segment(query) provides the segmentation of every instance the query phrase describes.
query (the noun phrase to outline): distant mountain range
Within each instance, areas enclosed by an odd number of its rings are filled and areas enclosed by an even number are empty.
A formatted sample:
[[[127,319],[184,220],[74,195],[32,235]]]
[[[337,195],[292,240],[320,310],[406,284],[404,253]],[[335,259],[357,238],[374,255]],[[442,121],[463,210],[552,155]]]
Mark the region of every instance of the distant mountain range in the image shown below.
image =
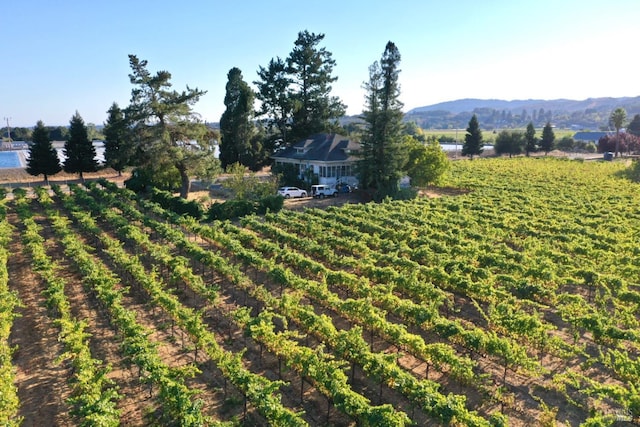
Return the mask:
[[[610,114],[615,108],[622,107],[627,111],[628,120],[632,119],[635,114],[640,114],[640,96],[636,97],[604,98],[591,98],[579,101],[566,99],[546,100],[535,99],[510,101],[494,99],[461,99],[415,108],[406,113],[405,120],[415,122],[424,129],[465,128],[472,115],[476,114],[482,128],[489,129],[526,126],[531,121],[537,126],[543,126],[548,121],[560,128],[586,129],[595,130],[607,128]]]

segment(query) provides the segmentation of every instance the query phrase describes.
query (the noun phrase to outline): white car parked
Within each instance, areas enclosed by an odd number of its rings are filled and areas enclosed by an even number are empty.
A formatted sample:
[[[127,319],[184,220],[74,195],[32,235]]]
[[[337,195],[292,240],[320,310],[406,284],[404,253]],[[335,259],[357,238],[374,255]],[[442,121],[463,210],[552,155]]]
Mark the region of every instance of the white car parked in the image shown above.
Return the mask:
[[[278,194],[282,195],[285,199],[294,198],[300,198],[307,197],[307,192],[304,190],[300,189],[296,187],[280,187],[278,190]]]
[[[327,185],[323,185],[312,185],[311,193],[314,198],[336,197],[338,194],[338,189],[334,188]]]

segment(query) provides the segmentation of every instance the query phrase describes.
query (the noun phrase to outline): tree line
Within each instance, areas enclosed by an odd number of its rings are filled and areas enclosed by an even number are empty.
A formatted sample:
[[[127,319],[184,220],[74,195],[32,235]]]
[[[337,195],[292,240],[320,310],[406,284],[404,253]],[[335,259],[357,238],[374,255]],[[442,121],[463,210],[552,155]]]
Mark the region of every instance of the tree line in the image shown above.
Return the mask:
[[[229,72],[219,132],[207,126],[192,108],[206,92],[189,86],[180,92],[171,88],[171,73],[163,70],[154,73],[148,70],[148,62],[129,54],[130,80],[132,86],[130,104],[122,109],[115,101],[108,110],[103,132],[105,147],[105,166],[120,172],[133,166],[130,186],[141,189],[151,186],[179,191],[183,198],[189,193],[191,177],[210,178],[236,163],[255,171],[270,163],[270,156],[277,150],[317,133],[348,133],[339,123],[347,108],[338,97],[332,95],[332,85],[338,78],[332,74],[335,62],[330,51],[321,45],[325,34],[316,34],[305,30],[298,33],[293,49],[286,58],[276,57],[258,68],[255,92],[244,79],[240,69],[234,66]],[[400,54],[394,43],[389,42],[380,61],[376,61],[369,69],[369,81],[365,83],[367,108],[362,115],[362,122],[351,129],[353,136],[362,140],[362,148],[357,168],[363,188],[371,190],[376,200],[398,194],[400,177],[407,173],[417,186],[436,181],[448,167],[446,156],[434,139],[429,140],[411,124],[404,123],[398,82]],[[86,126],[76,111],[66,136],[64,165],[59,164],[44,124],[40,121],[33,132],[28,171],[32,175],[44,175],[45,179],[61,170],[80,174],[93,171],[98,167]],[[219,160],[213,155],[219,141]]]
[[[1,135],[5,141],[32,141],[34,128],[24,127],[13,127],[9,128],[5,127],[0,129]],[[49,139],[53,141],[65,141],[69,135],[69,126],[45,126],[46,131],[47,130]],[[92,123],[87,123],[86,125],[88,136],[90,140],[100,140],[104,138],[104,136],[99,127]]]
[[[557,142],[550,121],[545,125],[540,139],[537,138],[533,122],[529,122],[525,132],[517,130],[502,130],[495,139],[494,149],[496,154],[507,154],[511,157],[525,153],[528,156],[535,151],[541,151],[547,154],[554,149],[571,150],[576,144],[571,137],[566,137]],[[632,120],[627,123],[627,114],[624,108],[618,107],[609,114],[609,125],[615,129],[615,134],[603,135],[592,149],[601,153],[610,152],[616,157],[625,152],[629,153],[640,151],[640,114],[636,114]],[[478,153],[471,149],[476,154]]]
[[[77,111],[71,119],[67,137],[63,148],[64,159],[61,164],[57,151],[53,146],[49,132],[42,121],[38,121],[32,133],[32,145],[30,146],[26,169],[29,174],[36,176],[43,174],[45,183],[48,183],[49,176],[54,175],[63,170],[68,173],[78,173],[81,180],[84,172],[95,172],[99,167],[96,157],[96,150],[88,135],[87,127]]]

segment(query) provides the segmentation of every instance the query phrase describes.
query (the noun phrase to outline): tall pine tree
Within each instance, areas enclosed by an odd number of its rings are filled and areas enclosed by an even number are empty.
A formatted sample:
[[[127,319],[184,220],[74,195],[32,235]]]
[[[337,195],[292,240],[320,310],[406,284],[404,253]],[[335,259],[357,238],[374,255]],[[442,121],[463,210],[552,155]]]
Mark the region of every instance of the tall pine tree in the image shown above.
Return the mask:
[[[105,165],[117,171],[120,177],[125,167],[131,164],[132,159],[135,149],[123,111],[119,108],[118,104],[114,102],[108,111],[108,117],[103,129],[105,149],[104,153],[105,159]]]
[[[78,173],[81,180],[84,180],[84,172],[95,172],[98,168],[98,164],[96,158],[96,151],[92,142],[88,138],[87,128],[80,114],[76,111],[70,121],[69,136],[64,146],[64,151],[65,159],[63,167],[65,172],[70,173]]]
[[[335,64],[330,52],[323,48],[317,47],[324,38],[324,34],[311,33],[305,30],[299,33],[293,49],[287,60],[288,70],[295,88],[292,93],[293,117],[291,127],[291,137],[294,142],[316,133],[336,131],[339,127],[338,119],[344,115],[346,108],[338,98],[331,96],[332,84],[338,78],[331,75]]]
[[[29,174],[35,176],[42,174],[44,175],[44,182],[48,184],[49,175],[54,175],[61,171],[61,167],[57,152],[50,141],[49,132],[44,125],[42,121],[38,121],[32,133],[32,144],[29,149],[29,156],[26,169]]]
[[[483,151],[483,146],[484,146],[482,134],[477,117],[475,113],[470,120],[468,126],[466,130],[465,139],[462,149],[462,156],[469,156],[472,160],[474,155],[480,155]]]
[[[256,98],[261,102],[261,108],[257,115],[264,117],[266,121],[268,131],[272,137],[270,138],[273,142],[269,145],[269,149],[273,149],[277,146],[288,146],[289,128],[292,115],[293,103],[290,92],[292,80],[288,73],[287,65],[285,61],[278,57],[271,60],[266,68],[260,66],[258,72],[259,80],[253,82],[257,88]]]
[[[362,117],[368,125],[362,136],[359,169],[360,184],[365,188],[375,189],[374,198],[380,200],[387,196],[392,196],[397,192],[399,182],[405,162],[405,156],[402,149],[403,139],[402,131],[403,105],[399,100],[400,88],[398,80],[399,72],[400,55],[399,51],[393,42],[388,42],[380,62],[376,62],[369,67],[369,82],[364,85],[366,91],[365,110]]]
[[[193,111],[192,106],[207,92],[187,87],[185,91],[179,92],[171,89],[171,73],[167,71],[159,71],[153,74],[147,70],[147,61],[138,59],[136,55],[129,55],[129,61],[132,72],[129,77],[133,86],[130,104],[126,110],[125,116],[130,118],[132,130],[136,139],[137,159],[144,175],[153,176],[157,173],[175,172],[179,176],[180,196],[186,198],[190,190],[191,179],[192,175],[205,176],[210,175],[217,164],[217,160],[213,156],[214,141],[211,132]]]

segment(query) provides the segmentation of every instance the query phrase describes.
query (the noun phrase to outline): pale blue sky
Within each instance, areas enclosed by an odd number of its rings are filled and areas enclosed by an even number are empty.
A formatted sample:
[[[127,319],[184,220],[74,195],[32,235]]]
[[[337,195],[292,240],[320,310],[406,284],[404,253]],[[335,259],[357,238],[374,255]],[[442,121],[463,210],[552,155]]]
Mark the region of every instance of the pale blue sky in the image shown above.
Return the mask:
[[[4,0],[0,8],[1,60],[0,75],[0,118],[9,117],[11,126],[34,126],[38,119],[49,125],[67,125],[76,109],[87,123],[103,124],[107,110],[115,100],[122,107],[128,105],[132,87],[128,78],[130,53],[149,61],[149,71],[167,70],[172,73],[173,88],[181,90],[188,86],[209,91],[194,108],[206,121],[220,121],[228,72],[233,66],[241,69],[246,82],[254,82],[259,65],[266,66],[271,58],[288,56],[300,30],[326,34],[323,45],[337,62],[334,73],[338,78],[333,91],[348,107],[347,114],[360,114],[365,96],[361,85],[368,78],[368,65],[379,59],[389,39],[395,43],[402,55],[400,81],[405,110],[459,98],[539,99],[640,96],[640,72],[636,47],[640,39],[640,0],[544,0],[528,1],[506,0],[398,0],[394,1],[334,0],[211,1],[121,0],[92,1],[68,0]]]

